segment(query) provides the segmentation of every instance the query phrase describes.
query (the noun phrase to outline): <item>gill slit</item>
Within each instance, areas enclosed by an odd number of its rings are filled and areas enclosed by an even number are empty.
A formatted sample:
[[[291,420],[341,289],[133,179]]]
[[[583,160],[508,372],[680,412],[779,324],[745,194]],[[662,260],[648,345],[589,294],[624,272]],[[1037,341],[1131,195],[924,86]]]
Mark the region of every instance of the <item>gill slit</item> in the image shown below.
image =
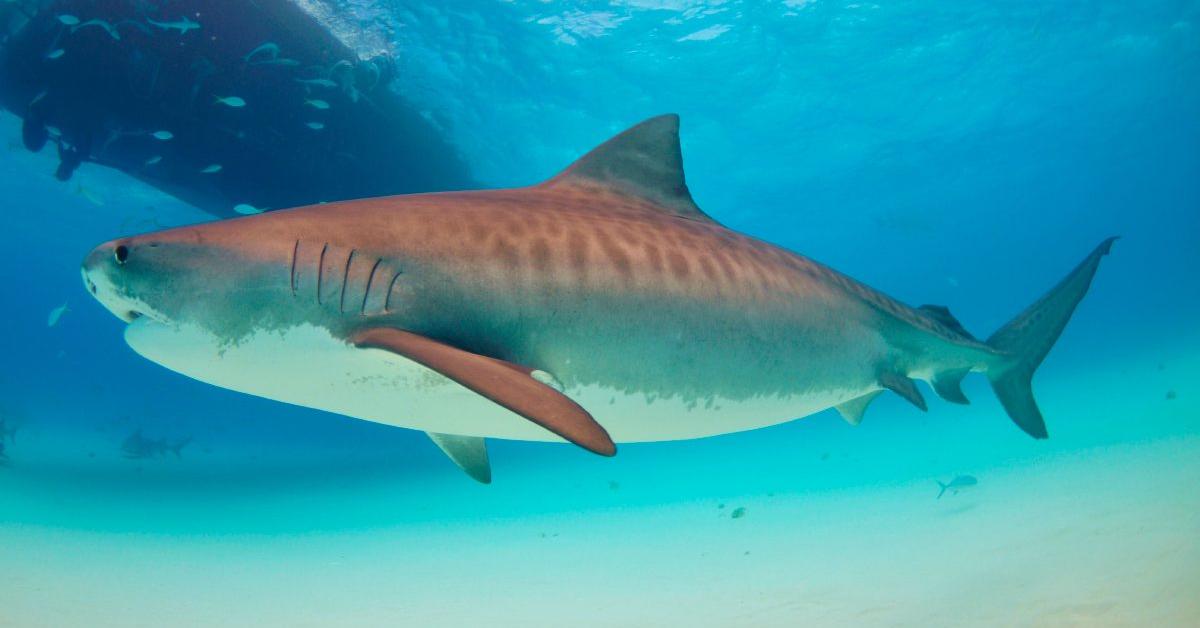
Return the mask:
[[[395,284],[399,277],[402,273],[402,271],[398,271],[394,276],[389,285],[387,293],[385,298],[384,311],[386,313],[390,313],[390,301]]]
[[[297,292],[296,279],[296,267],[298,256],[298,249],[300,242],[298,238],[294,245],[291,263],[290,280],[290,286],[293,297],[295,297]]]
[[[344,303],[349,274],[353,258],[356,252],[355,248],[350,250],[344,270],[343,280],[339,302],[339,313],[344,312]]]
[[[321,295],[323,280],[323,274],[324,260],[328,247],[328,243],[325,243],[320,254],[318,265],[318,277],[316,294],[318,306],[322,304]]]
[[[382,262],[382,258],[378,258],[371,270],[366,286],[360,310],[360,316],[365,316],[365,308],[369,297],[374,275],[375,275],[378,268]]]

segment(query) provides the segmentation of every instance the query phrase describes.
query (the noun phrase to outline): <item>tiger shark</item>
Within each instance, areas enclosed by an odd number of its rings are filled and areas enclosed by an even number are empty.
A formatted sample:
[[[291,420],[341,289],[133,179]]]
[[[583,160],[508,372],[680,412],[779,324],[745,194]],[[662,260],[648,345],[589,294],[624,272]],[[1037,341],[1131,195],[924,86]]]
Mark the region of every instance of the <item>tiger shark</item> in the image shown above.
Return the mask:
[[[419,194],[324,204],[171,229],[107,242],[88,254],[81,269],[86,288],[111,312],[128,323],[124,337],[135,352],[174,371],[220,387],[356,418],[425,431],[453,461],[478,481],[491,481],[485,438],[569,442],[604,456],[616,454],[616,443],[690,439],[765,427],[834,408],[850,423],[858,425],[872,399],[890,390],[925,411],[926,403],[914,380],[924,380],[947,402],[968,403],[959,384],[971,371],[986,375],[1011,421],[1036,439],[1048,433],[1031,391],[1031,377],[1066,325],[1115,238],[1106,239],[1051,291],[984,341],[969,334],[944,306],[910,307],[811,259],[726,228],[697,208],[684,181],[677,115],[649,119],[605,142],[546,183],[515,189]]]

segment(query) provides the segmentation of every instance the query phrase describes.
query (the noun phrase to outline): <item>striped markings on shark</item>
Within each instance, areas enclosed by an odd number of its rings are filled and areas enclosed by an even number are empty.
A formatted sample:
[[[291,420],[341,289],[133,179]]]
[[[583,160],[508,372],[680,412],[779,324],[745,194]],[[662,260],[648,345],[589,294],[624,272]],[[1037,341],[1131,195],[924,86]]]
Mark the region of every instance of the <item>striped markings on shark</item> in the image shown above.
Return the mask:
[[[910,307],[814,261],[727,229],[698,208],[685,185],[676,116],[659,116],[610,139],[546,183],[520,189],[391,197],[292,209],[115,240],[97,247],[84,261],[84,284],[105,307],[127,322],[126,340],[141,355],[198,380],[268,398],[423,431],[458,465],[481,483],[491,480],[485,437],[569,441],[600,455],[615,455],[617,443],[691,438],[765,427],[834,407],[852,425],[861,421],[871,401],[884,391],[892,391],[924,411],[928,406],[914,380],[923,379],[946,401],[968,403],[959,383],[972,371],[986,375],[1010,419],[1035,439],[1049,435],[1031,391],[1031,377],[1065,326],[1115,239],[1103,242],[1050,292],[984,341],[973,337],[943,306]]]

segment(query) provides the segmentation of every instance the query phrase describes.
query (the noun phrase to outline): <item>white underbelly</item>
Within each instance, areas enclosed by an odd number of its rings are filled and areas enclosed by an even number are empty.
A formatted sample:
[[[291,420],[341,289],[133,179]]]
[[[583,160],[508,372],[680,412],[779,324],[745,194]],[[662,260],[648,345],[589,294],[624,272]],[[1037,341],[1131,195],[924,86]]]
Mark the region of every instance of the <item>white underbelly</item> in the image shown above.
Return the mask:
[[[282,331],[260,331],[233,344],[221,345],[212,334],[194,327],[169,325],[142,318],[127,326],[125,341],[140,355],[179,373],[213,385],[274,400],[386,424],[430,432],[535,441],[562,441],[559,437],[425,367],[384,350],[355,348],[331,336],[326,329],[306,325]],[[692,402],[675,397],[654,397],[597,386],[570,387],[564,392],[591,413],[617,443],[688,439],[758,428],[806,416],[869,392],[854,390],[830,391],[821,395],[765,396],[744,400],[712,398]]]

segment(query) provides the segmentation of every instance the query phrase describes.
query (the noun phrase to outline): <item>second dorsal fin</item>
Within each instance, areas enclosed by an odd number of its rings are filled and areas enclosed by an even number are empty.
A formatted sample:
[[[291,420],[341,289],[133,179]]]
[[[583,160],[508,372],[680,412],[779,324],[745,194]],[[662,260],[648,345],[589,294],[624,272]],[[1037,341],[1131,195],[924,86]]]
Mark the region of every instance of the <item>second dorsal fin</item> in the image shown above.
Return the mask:
[[[926,304],[918,307],[917,309],[930,318],[940,323],[944,326],[965,337],[974,340],[974,336],[968,332],[946,306],[938,305]]]
[[[650,201],[664,212],[694,220],[715,222],[695,205],[685,182],[679,138],[679,117],[673,113],[648,119],[617,135],[586,154],[544,185],[551,188],[562,185],[579,184],[603,186]]]

